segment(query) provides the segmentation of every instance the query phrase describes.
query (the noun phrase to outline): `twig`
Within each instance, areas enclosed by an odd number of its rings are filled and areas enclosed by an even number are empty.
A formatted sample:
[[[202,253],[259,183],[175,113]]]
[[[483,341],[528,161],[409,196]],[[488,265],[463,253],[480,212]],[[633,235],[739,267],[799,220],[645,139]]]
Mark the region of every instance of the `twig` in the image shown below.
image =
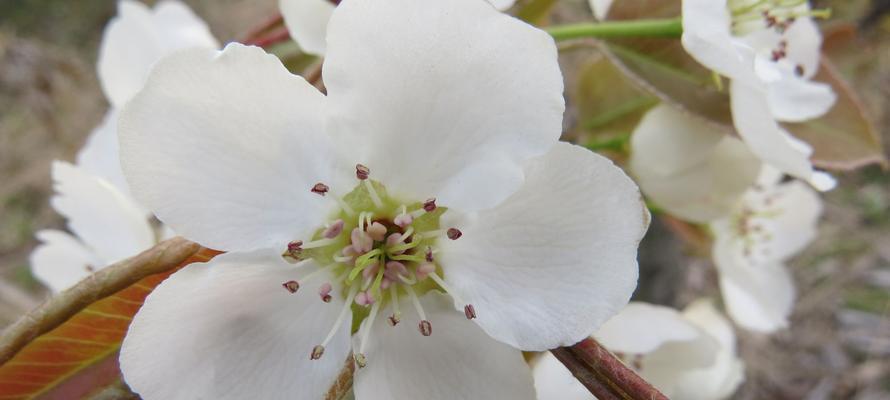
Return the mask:
[[[282,27],[265,36],[244,42],[244,44],[253,45],[265,48],[281,42],[285,41],[290,38],[290,34],[286,27]]]
[[[203,249],[199,244],[177,237],[162,242],[140,254],[104,268],[73,287],[48,300],[7,328],[0,337],[0,364],[5,363],[35,338],[57,327],[84,308],[100,299],[110,296],[147,276],[167,271],[176,267]]]
[[[572,346],[555,349],[550,351],[572,372],[572,374],[600,400],[618,399],[623,400],[669,400],[664,395],[629,368],[591,337]]]
[[[279,25],[283,23],[283,16],[279,13],[269,18],[260,24],[252,28],[246,33],[242,37],[241,43],[248,43],[254,41],[264,33]]]

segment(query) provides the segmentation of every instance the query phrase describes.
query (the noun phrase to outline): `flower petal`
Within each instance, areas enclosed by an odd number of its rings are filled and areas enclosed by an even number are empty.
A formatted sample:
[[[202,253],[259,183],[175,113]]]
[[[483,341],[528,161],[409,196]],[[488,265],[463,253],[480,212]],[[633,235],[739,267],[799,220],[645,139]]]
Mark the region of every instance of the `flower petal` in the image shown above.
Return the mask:
[[[372,178],[384,183],[390,191],[409,199],[436,197],[443,206],[470,211],[492,207],[518,188],[522,181],[522,163],[529,158],[545,153],[561,135],[564,106],[563,83],[553,39],[544,32],[495,10],[480,0],[435,1],[431,0],[367,0],[343,2],[335,11],[328,30],[328,54],[324,64],[324,80],[328,90],[331,114],[328,127],[333,136],[354,153],[353,158],[372,169]]]
[[[193,47],[217,48],[218,44],[209,31],[206,25],[185,6],[178,2],[166,1],[159,4],[153,11],[141,2],[129,0],[120,0],[118,4],[118,15],[109,22],[104,31],[97,64],[99,79],[105,94],[114,107],[121,107],[141,89],[153,64],[162,57],[178,49]]]
[[[43,230],[36,233],[36,237],[42,242],[31,254],[30,258],[31,270],[34,276],[52,290],[52,292],[57,293],[69,288],[91,274],[91,267],[96,269],[106,266],[79,241],[68,233],[54,230]]]
[[[706,67],[732,79],[740,79],[745,80],[753,78],[753,64],[754,50],[740,40],[733,38],[731,30],[731,19],[726,0],[682,0],[683,27],[682,44],[685,50],[697,61]]]
[[[515,4],[515,0],[487,0],[494,8],[500,11],[504,11],[510,8]]]
[[[589,0],[589,4],[591,8],[596,19],[601,21],[606,19],[609,10],[614,0]]]
[[[290,35],[305,53],[316,55],[324,55],[326,50],[326,34],[328,22],[336,6],[329,0],[280,0],[279,5],[281,12]]]
[[[230,251],[275,247],[282,248],[289,241],[303,237],[320,225],[333,202],[309,191],[318,182],[330,182],[333,156],[324,129],[324,96],[300,77],[290,74],[277,58],[258,48],[232,43],[221,52],[197,49],[180,52],[159,62],[142,92],[133,99],[123,111],[120,122],[122,164],[134,195],[175,231],[208,247]]]
[[[778,186],[775,190],[774,202],[772,208],[778,210],[774,220],[774,227],[771,231],[771,240],[766,244],[770,247],[766,251],[778,260],[785,260],[801,251],[816,237],[819,219],[822,213],[822,201],[816,192],[808,186],[798,181],[792,181]]]
[[[736,340],[733,328],[725,317],[716,310],[710,301],[702,299],[692,303],[683,311],[683,315],[686,319],[695,324],[719,342],[719,349],[714,364],[704,368],[692,370],[682,374],[675,386],[674,397],[679,399],[698,400],[708,400],[728,398],[738,387],[744,379],[744,364],[738,357],[736,353]]]
[[[471,399],[534,399],[534,390],[530,372],[520,351],[493,340],[474,324],[452,308],[446,296],[432,291],[420,300],[432,328],[432,336],[421,336],[417,329],[418,315],[407,301],[402,305],[403,321],[394,327],[380,320],[374,324],[364,352],[367,358],[367,367],[356,370],[354,391],[357,399],[371,400],[384,399],[428,399],[432,400]],[[385,315],[393,311],[386,310]]]
[[[797,75],[792,65],[782,62],[778,63],[759,55],[755,60],[755,71],[758,75],[767,85],[767,100],[770,111],[777,120],[788,122],[802,122],[822,116],[831,109],[835,102],[837,97],[829,84],[814,82]]]
[[[100,268],[128,257],[133,256],[155,244],[154,232],[147,219],[144,211],[106,181],[89,175],[72,165],[61,161],[54,161],[52,171],[56,194],[51,200],[52,206],[62,215],[68,219],[68,227],[86,246],[94,251],[101,263],[92,267]]]
[[[711,125],[682,113],[666,105],[661,105],[646,114],[636,129],[631,139],[632,150],[629,167],[644,193],[659,206],[678,217],[695,222],[706,222],[727,214],[757,177],[761,164],[742,142],[735,138],[716,131]]]
[[[120,166],[119,148],[117,132],[117,125],[118,113],[112,108],[106,114],[102,122],[92,131],[85,144],[77,154],[76,163],[78,167],[88,174],[104,179],[115,187],[120,193],[130,196],[129,188]]]
[[[794,284],[791,276],[784,265],[779,262],[774,262],[751,265],[743,262],[731,247],[730,241],[718,237],[714,247],[714,260],[719,272],[719,282],[728,313],[735,322],[746,329],[763,332],[772,332],[788,326],[788,317],[792,311],[795,294]]]
[[[812,150],[810,146],[794,137],[784,129],[773,119],[766,100],[767,94],[760,88],[734,79],[731,83],[731,105],[734,123],[739,134],[754,154],[770,165],[788,174],[806,180],[810,180],[813,174],[812,166],[809,160]]]
[[[326,348],[321,360],[311,361],[309,357],[314,346],[322,341],[333,324],[343,303],[342,296],[335,296],[330,303],[322,303],[314,293],[291,293],[280,287],[283,282],[297,278],[298,270],[273,252],[226,253],[206,263],[193,264],[175,273],[152,292],[132,322],[121,349],[120,364],[126,383],[144,399],[199,398],[230,399],[291,399],[297,394],[302,398],[323,398],[343,366],[349,351],[349,324],[344,324]]]
[[[636,285],[638,270],[636,261],[637,245],[648,227],[649,215],[641,201],[638,188],[624,173],[607,159],[578,146],[559,142],[548,154],[530,161],[525,170],[526,180],[521,188],[498,207],[469,216],[456,225],[464,232],[460,239],[441,243],[440,259],[446,280],[462,299],[474,305],[479,317],[475,319],[490,336],[523,350],[538,351],[576,343],[587,336],[626,305]]]
[[[638,302],[631,302],[624,309],[601,326],[593,336],[612,352],[643,354],[652,352],[667,342],[695,340],[701,333],[696,327],[685,320],[675,309]]]
[[[541,354],[539,359],[535,362],[533,370],[534,382],[538,400],[597,400],[571,373],[558,359],[549,352],[546,352]]]

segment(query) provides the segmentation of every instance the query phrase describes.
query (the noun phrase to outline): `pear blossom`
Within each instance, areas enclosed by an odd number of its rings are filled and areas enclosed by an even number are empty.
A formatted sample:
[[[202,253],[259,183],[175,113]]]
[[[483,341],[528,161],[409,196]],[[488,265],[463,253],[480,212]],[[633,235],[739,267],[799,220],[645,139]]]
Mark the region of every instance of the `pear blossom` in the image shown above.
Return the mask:
[[[829,85],[809,80],[817,73],[820,59],[821,34],[810,16],[822,13],[809,9],[807,1],[749,0],[683,0],[683,46],[693,58],[709,68],[731,80],[729,89],[734,124],[740,136],[756,155],[775,168],[810,183],[819,190],[830,190],[835,184],[830,176],[814,170],[809,159],[812,153],[812,147],[793,136],[778,122],[801,122],[824,115],[834,104],[837,97]]]
[[[326,35],[328,23],[335,8],[341,0],[279,0],[279,7],[285,23],[291,37],[305,53],[320,56],[324,56],[326,52]],[[515,0],[479,0],[487,1],[498,10],[503,11],[508,9],[514,5]]]
[[[635,302],[630,303],[625,309],[605,323],[593,336],[669,398],[684,400],[717,400],[729,397],[743,380],[743,364],[736,354],[736,339],[731,325],[714,307],[709,300],[701,299],[692,303],[681,313],[667,307]],[[534,370],[535,385],[539,400],[578,400],[595,399],[552,354],[546,353],[535,363]]]
[[[261,49],[233,43],[221,51],[195,50],[178,53],[158,62],[145,87],[124,109],[120,122],[122,164],[135,195],[178,233],[205,246],[228,252],[206,263],[187,266],[159,285],[136,315],[121,349],[120,363],[126,383],[144,398],[321,398],[347,361],[356,365],[354,393],[357,399],[424,398],[437,399],[504,398],[533,399],[532,377],[520,350],[543,350],[580,341],[628,302],[637,280],[636,248],[649,222],[636,185],[610,161],[580,147],[558,142],[565,106],[555,44],[550,36],[477,0],[345,0],[333,12],[326,37],[327,54],[323,68],[326,96]]]
[[[744,193],[756,180],[762,164],[739,139],[719,131],[713,125],[666,104],[660,104],[645,114],[631,136],[631,153],[628,166],[644,194],[657,206],[664,209],[670,214],[692,222],[705,223],[728,215]]]
[[[719,273],[719,282],[728,313],[737,324],[753,331],[772,332],[787,326],[795,295],[794,282],[784,262],[807,246],[815,237],[822,208],[820,197],[810,187],[798,181],[781,182],[782,174],[773,169],[765,168],[757,184],[746,193],[728,217],[710,223],[715,237],[713,248],[714,261]]]
[[[55,293],[65,290],[97,270],[147,249],[172,234],[166,227],[156,227],[149,221],[150,215],[145,208],[133,199],[120,166],[117,132],[118,109],[141,88],[152,65],[163,56],[180,49],[192,47],[218,48],[218,43],[211,35],[205,23],[181,2],[168,0],[160,2],[151,10],[140,2],[123,0],[118,3],[118,15],[106,26],[100,46],[98,65],[98,73],[102,87],[112,105],[100,125],[94,129],[77,155],[76,166],[63,162],[54,162],[52,172],[56,193],[50,204],[67,220],[69,229],[74,235],[59,230],[46,230],[36,233],[41,242],[31,256],[32,273]]]
[[[592,11],[594,15],[597,20],[605,20],[607,16],[609,10],[614,0],[588,0]]]

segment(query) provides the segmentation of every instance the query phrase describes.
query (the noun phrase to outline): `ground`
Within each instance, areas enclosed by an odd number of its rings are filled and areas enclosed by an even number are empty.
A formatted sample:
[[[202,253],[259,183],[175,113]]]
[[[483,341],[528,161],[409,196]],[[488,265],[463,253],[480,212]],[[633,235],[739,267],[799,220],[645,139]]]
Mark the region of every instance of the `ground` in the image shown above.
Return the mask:
[[[890,191],[890,175],[876,166],[839,175],[840,187],[825,196],[826,210],[817,241],[791,263],[800,295],[791,329],[769,336],[741,332],[741,350],[747,365],[748,379],[735,397],[741,399],[890,399]],[[51,188],[49,169],[51,159],[71,160],[94,125],[98,124],[107,108],[95,76],[96,47],[104,24],[114,13],[114,1],[21,0],[0,2],[0,183],[0,327],[5,326],[36,305],[48,294],[29,274],[28,255],[36,244],[33,232],[44,228],[63,228],[63,221],[47,206]],[[832,7],[836,17],[824,25],[828,33],[848,23],[859,29],[861,39],[839,53],[842,70],[864,99],[887,144],[890,140],[890,17],[872,11],[890,9],[890,0],[821,0],[816,5]],[[707,260],[698,258],[657,219],[640,252],[645,283],[637,296],[681,307],[701,294],[716,296],[714,270]],[[275,12],[276,0],[196,0],[188,1],[222,41],[238,38],[251,27]],[[585,9],[580,0],[566,0],[559,7],[562,12]]]

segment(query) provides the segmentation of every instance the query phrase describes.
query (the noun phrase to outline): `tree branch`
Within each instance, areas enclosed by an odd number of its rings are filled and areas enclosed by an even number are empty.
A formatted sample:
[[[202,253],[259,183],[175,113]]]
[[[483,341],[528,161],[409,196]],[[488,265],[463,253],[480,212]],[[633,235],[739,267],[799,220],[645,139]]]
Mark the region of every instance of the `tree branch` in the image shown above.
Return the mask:
[[[570,347],[562,347],[551,351],[572,373],[586,388],[600,400],[668,400],[668,398],[634,372],[592,338],[588,338]]]

